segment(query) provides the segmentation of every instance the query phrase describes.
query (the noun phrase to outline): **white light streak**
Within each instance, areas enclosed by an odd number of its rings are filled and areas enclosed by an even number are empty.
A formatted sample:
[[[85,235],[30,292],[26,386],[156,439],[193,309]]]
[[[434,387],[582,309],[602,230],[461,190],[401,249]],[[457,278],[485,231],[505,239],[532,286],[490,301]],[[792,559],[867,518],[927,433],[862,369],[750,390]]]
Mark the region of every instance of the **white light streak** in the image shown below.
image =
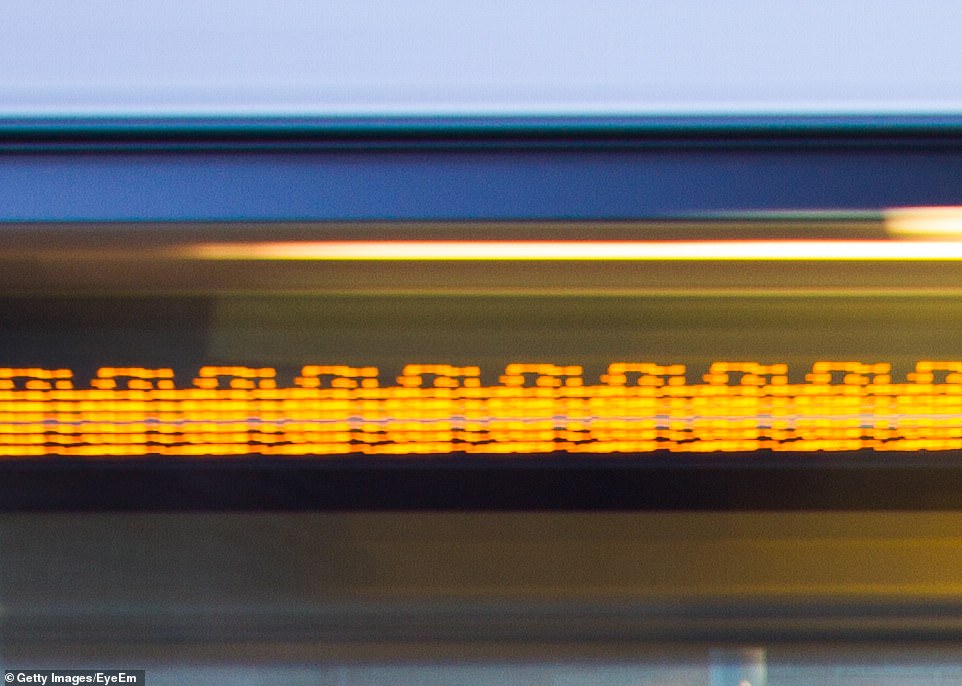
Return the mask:
[[[947,261],[962,260],[962,241],[793,240],[734,241],[346,241],[219,243],[202,244],[184,248],[181,254],[191,259],[210,260],[272,260],[361,261],[758,261]]]

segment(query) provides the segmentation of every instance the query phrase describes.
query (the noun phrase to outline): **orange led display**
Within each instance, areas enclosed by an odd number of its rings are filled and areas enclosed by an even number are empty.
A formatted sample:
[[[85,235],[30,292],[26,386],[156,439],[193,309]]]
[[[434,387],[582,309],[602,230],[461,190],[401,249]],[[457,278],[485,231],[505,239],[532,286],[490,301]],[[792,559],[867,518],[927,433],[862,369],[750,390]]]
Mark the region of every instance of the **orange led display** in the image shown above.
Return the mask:
[[[387,384],[377,368],[310,364],[288,383],[280,381],[275,369],[234,366],[202,366],[187,385],[179,385],[171,368],[104,367],[82,388],[70,369],[0,368],[0,456],[17,457],[52,455],[76,456],[361,455],[593,453],[802,451],[903,450],[962,450],[962,361],[921,361],[903,380],[895,379],[888,362],[816,361],[801,383],[790,383],[787,364],[718,361],[696,377],[680,364],[615,362],[594,382],[576,365],[509,363],[495,384],[484,385],[479,367],[412,363]]]

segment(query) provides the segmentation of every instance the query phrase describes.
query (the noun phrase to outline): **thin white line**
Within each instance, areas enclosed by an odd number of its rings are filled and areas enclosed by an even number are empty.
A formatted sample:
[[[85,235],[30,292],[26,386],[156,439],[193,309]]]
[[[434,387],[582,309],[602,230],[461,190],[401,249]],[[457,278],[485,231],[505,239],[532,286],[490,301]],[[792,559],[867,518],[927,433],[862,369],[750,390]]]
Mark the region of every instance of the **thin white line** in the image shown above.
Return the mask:
[[[417,261],[743,261],[766,260],[795,261],[947,261],[962,260],[962,241],[828,240],[747,240],[743,241],[345,241],[214,243],[185,247],[180,254],[193,259],[214,260]]]

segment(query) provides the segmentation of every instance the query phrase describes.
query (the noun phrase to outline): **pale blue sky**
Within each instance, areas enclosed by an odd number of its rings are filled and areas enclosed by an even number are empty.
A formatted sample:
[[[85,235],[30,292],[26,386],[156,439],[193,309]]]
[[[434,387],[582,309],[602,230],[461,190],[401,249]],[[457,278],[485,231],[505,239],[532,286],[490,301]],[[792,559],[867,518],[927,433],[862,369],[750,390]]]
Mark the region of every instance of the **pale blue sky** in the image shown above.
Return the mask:
[[[962,114],[962,4],[953,0],[783,0],[684,0],[592,2],[588,0],[345,0],[205,0],[3,0],[0,4],[0,115],[61,114],[486,114],[587,114],[928,112]]]

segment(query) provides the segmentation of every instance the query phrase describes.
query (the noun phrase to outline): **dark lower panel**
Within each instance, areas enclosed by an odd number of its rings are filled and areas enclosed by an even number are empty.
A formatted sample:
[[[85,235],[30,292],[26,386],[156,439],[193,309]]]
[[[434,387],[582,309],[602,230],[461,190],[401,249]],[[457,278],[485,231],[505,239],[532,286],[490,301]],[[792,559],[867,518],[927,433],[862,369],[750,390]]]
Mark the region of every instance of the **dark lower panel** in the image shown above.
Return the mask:
[[[888,453],[770,454],[758,453],[702,457],[678,455],[631,455],[584,458],[558,454],[533,457],[426,456],[393,458],[337,457],[287,459],[275,457],[195,458],[24,459],[0,462],[0,511],[158,511],[507,510],[690,510],[703,511],[746,510],[962,510],[962,455],[955,453]]]
[[[107,657],[170,662],[174,657],[207,661],[461,659],[640,659],[658,645],[689,651],[730,646],[762,646],[773,650],[804,643],[823,647],[921,644],[953,648],[962,636],[960,512],[555,513],[390,513],[206,513],[8,514],[0,519],[0,599],[4,612],[0,632],[5,661]]]

